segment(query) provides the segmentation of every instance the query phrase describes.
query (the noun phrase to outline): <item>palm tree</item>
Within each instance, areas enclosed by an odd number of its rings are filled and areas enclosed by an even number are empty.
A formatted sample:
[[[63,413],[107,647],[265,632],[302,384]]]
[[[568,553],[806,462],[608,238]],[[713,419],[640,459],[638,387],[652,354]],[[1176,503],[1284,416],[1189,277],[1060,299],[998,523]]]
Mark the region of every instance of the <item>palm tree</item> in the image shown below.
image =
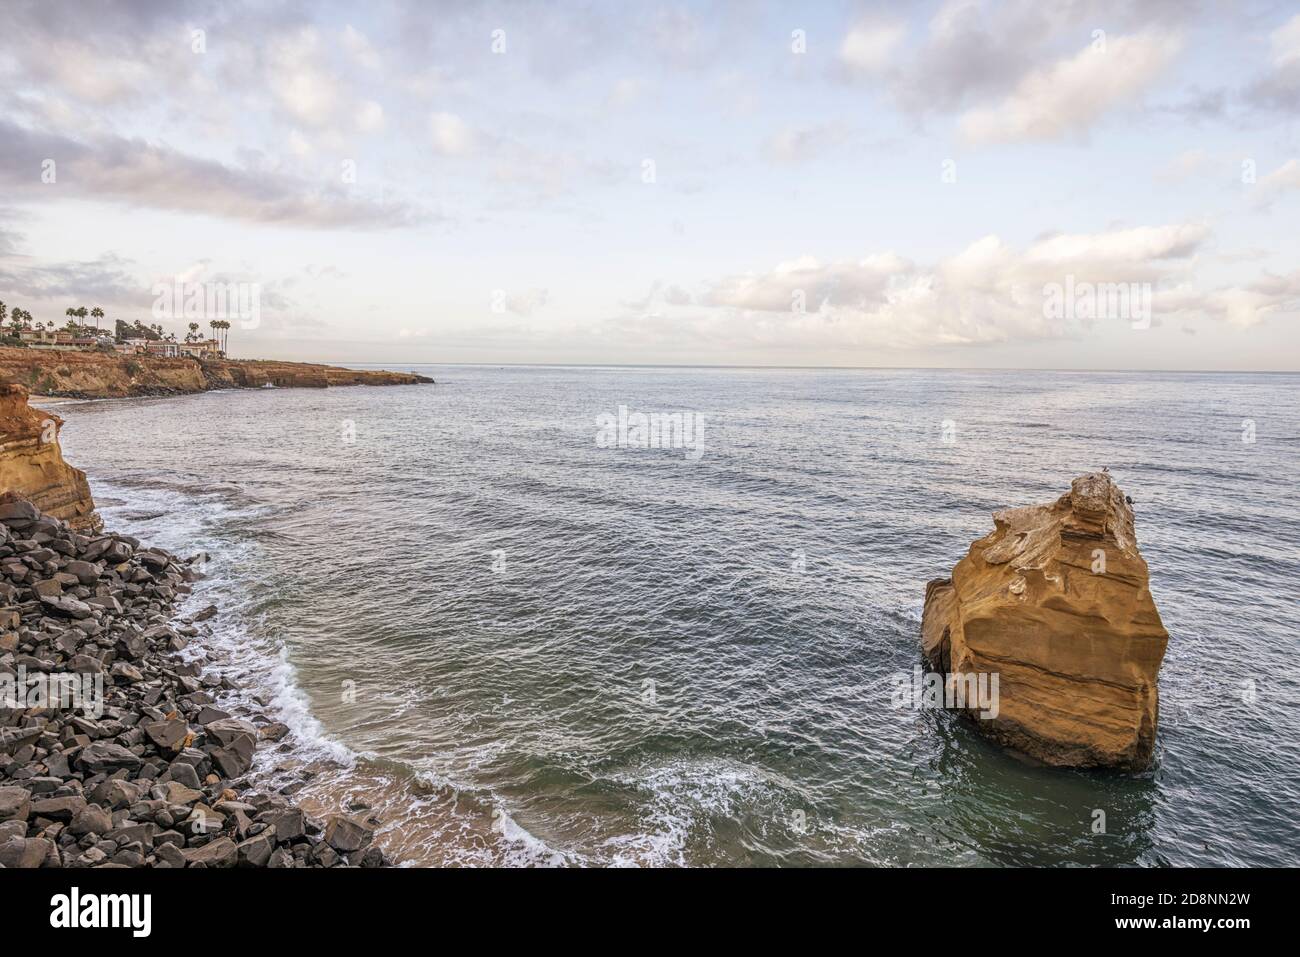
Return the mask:
[[[96,330],[99,331],[99,320],[103,318],[105,314],[101,307],[95,306],[90,312],[91,316],[96,319]]]

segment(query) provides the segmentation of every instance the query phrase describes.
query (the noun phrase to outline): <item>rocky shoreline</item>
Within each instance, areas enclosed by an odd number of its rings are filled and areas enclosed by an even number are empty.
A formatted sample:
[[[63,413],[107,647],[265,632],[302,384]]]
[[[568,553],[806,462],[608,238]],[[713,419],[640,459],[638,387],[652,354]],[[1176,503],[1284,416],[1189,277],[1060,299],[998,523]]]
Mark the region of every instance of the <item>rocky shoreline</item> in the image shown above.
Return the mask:
[[[0,867],[380,867],[389,863],[373,839],[377,819],[338,814],[317,822],[283,794],[261,791],[249,778],[257,749],[283,740],[291,731],[261,713],[231,713],[218,706],[220,695],[234,686],[177,654],[209,635],[215,605],[179,618],[173,612],[202,574],[195,558],[183,559],[123,534],[82,534],[11,491],[0,495]]]
[[[418,374],[376,370],[358,370],[320,364],[272,360],[198,359],[47,349],[39,350],[0,346],[0,384],[19,384],[30,392],[50,397],[84,399],[173,396],[230,389],[277,388],[326,388],[358,385],[375,386],[433,384],[435,380]]]

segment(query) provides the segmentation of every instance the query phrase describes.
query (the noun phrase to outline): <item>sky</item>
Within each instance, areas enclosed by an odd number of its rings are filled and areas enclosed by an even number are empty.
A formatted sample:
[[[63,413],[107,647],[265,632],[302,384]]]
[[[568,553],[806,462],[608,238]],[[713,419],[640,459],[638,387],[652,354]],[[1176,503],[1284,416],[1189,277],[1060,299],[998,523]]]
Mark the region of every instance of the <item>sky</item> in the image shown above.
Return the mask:
[[[255,290],[259,309],[230,330],[231,355],[360,363],[533,363],[1300,370],[1300,4],[1145,2],[736,3],[442,3],[375,0],[362,4],[2,0],[0,39],[0,300],[62,324],[66,307],[100,305],[111,319],[155,321],[159,288],[187,282]],[[1102,287],[1128,294],[1092,306],[1088,292]],[[186,316],[168,316],[161,324],[183,334]]]

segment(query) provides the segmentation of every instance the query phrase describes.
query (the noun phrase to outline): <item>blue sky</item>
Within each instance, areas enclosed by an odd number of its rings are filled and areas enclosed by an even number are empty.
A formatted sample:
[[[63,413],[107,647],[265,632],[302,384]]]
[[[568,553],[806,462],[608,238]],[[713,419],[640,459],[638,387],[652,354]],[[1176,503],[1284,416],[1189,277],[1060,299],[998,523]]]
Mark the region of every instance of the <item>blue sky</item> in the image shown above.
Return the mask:
[[[1297,369],[1300,350],[1296,213],[1300,206],[1300,12],[1293,4],[1095,3],[774,4],[380,3],[344,5],[208,3],[8,4],[0,57],[0,299],[53,320],[70,304],[102,305],[112,317],[150,320],[153,284],[174,279],[259,284],[261,321],[231,334],[234,354],[363,362],[545,362],[1129,368]],[[1043,314],[1044,288],[1067,281],[1145,284],[1152,292],[1151,321]],[[41,181],[44,161],[55,161],[56,182]]]

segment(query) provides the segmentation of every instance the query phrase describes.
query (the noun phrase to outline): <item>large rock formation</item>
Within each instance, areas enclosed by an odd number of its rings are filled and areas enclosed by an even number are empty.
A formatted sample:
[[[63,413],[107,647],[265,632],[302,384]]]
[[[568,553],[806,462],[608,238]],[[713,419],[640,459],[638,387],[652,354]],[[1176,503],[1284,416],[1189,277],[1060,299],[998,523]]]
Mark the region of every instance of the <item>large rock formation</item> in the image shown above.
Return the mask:
[[[85,474],[64,462],[58,440],[58,433],[64,421],[57,415],[30,407],[26,390],[21,385],[0,385],[0,493],[3,500],[13,502],[16,493],[47,514],[64,521],[77,531],[97,531],[100,525]]]
[[[996,718],[975,718],[976,727],[998,743],[1049,765],[1081,767],[1110,766],[1141,768],[1149,763],[1154,747],[1158,715],[1157,675],[1169,640],[1149,591],[1147,566],[1136,546],[1133,512],[1108,473],[1091,473],[1074,479],[1070,492],[1052,503],[1004,510],[994,514],[995,531],[973,543],[950,578],[931,581],[927,586],[922,623],[923,655],[934,670],[957,675],[998,674],[999,700]]]

